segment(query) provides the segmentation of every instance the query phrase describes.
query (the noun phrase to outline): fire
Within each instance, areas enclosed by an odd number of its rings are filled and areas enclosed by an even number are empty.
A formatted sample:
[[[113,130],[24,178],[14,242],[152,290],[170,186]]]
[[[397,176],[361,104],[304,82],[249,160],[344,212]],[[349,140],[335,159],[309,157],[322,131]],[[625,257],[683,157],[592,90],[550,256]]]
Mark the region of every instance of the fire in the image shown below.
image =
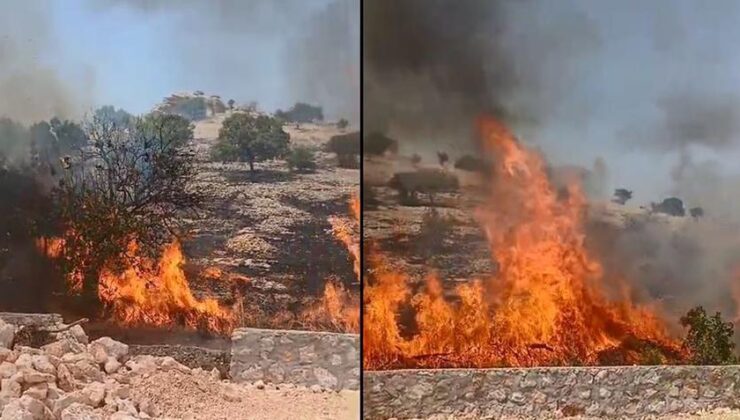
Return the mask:
[[[360,306],[359,297],[345,289],[341,284],[334,282],[327,282],[325,286],[323,297],[317,303],[303,314],[303,322],[308,325],[315,326],[326,326],[333,330],[345,332],[359,332],[360,310]]]
[[[358,194],[353,194],[350,200],[349,210],[352,217],[349,221],[347,218],[330,216],[329,221],[332,227],[332,233],[339,241],[343,243],[349,252],[352,258],[354,267],[354,271],[358,281],[360,277],[360,244],[359,240],[360,202]]]
[[[370,268],[364,289],[364,365],[369,369],[416,366],[437,367],[474,366],[478,367],[583,364],[597,364],[602,354],[624,347],[629,343],[651,343],[673,356],[679,352],[679,344],[671,339],[663,323],[652,308],[633,303],[625,287],[617,300],[607,292],[623,282],[606,276],[600,263],[589,254],[584,245],[583,221],[587,202],[578,184],[571,184],[563,191],[557,191],[550,182],[542,156],[524,147],[501,123],[491,119],[482,119],[479,126],[484,150],[494,158],[488,203],[475,214],[486,236],[497,271],[491,278],[476,279],[455,288],[453,298],[447,298],[438,276],[430,274],[422,291],[413,294],[408,276],[390,269],[381,254],[373,253],[368,260]],[[413,310],[416,324],[402,330],[398,318],[405,307]]]
[[[135,241],[130,242],[127,252],[127,261],[131,262],[122,270],[105,270],[101,273],[99,281],[99,298],[111,308],[115,318],[124,324],[131,325],[139,324],[163,326],[181,323],[189,327],[221,332],[230,331],[234,326],[234,317],[230,311],[221,307],[215,299],[209,298],[198,300],[193,295],[181,266],[186,262],[177,240],[166,246],[158,262],[139,255],[138,245]]]
[[[98,295],[102,303],[111,310],[113,318],[124,325],[143,325],[160,326],[181,325],[216,332],[227,332],[234,328],[235,319],[231,311],[221,307],[215,299],[208,298],[201,300],[196,299],[192,293],[182,267],[185,262],[179,242],[175,240],[165,247],[159,261],[140,255],[138,243],[133,239],[125,250],[124,267],[106,267],[101,272],[98,281]],[[59,258],[64,251],[65,240],[61,238],[39,238],[36,246],[50,258]],[[79,292],[82,288],[83,272],[82,268],[75,268],[69,276],[68,283],[72,292]],[[68,236],[75,232],[67,232]]]
[[[322,297],[312,306],[304,312],[301,317],[304,325],[309,325],[313,327],[328,327],[333,330],[354,333],[359,332],[360,308],[359,295],[348,290],[339,283],[332,280],[327,280]],[[329,221],[332,226],[332,233],[348,250],[353,261],[356,278],[360,279],[360,250],[359,237],[360,203],[359,194],[353,194],[350,200],[349,210],[352,218],[330,217]]]

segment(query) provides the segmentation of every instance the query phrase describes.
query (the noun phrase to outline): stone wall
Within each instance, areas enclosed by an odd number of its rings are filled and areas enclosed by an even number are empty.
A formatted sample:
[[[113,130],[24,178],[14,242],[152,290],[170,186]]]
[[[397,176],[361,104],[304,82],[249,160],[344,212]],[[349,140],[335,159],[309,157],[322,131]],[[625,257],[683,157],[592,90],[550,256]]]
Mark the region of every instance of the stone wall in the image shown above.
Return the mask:
[[[740,406],[740,366],[629,366],[625,367],[587,367],[503,369],[402,370],[364,373],[364,406],[367,419],[408,418],[428,417],[434,415],[458,415],[473,414],[489,418],[504,415],[543,418],[559,415],[570,416],[580,414],[592,416],[631,418],[652,414],[692,413],[700,410]]]
[[[359,336],[355,334],[342,334],[321,332],[243,328],[235,330],[232,336],[232,347],[230,371],[231,379],[236,382],[253,382],[260,380],[270,383],[288,383],[307,386],[317,385],[332,390],[359,388],[360,370]]]

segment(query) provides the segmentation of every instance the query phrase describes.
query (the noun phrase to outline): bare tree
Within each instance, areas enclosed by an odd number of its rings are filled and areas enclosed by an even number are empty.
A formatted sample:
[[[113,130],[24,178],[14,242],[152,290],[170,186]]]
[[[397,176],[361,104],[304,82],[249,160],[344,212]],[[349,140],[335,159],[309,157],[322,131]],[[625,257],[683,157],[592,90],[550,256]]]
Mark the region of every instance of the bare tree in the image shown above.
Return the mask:
[[[187,141],[193,137],[192,127],[186,119],[177,115],[151,114],[122,123],[97,114],[84,127],[90,143],[76,156],[72,158],[64,177],[54,192],[63,227],[64,250],[61,259],[64,270],[78,280],[77,288],[91,305],[97,301],[98,277],[101,269],[121,261],[130,242],[135,240],[143,252],[154,254],[167,242],[179,234],[179,217],[183,211],[195,209],[201,200],[201,194],[191,186],[195,176],[194,155],[187,147]]]

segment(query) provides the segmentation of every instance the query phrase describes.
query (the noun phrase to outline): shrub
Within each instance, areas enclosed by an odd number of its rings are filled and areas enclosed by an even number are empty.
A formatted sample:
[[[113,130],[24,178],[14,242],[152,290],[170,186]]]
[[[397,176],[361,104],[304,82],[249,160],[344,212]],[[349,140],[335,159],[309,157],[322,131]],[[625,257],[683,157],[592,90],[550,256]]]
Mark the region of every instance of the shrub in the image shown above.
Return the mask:
[[[60,260],[63,271],[77,279],[82,293],[89,305],[90,312],[95,312],[98,302],[98,277],[103,267],[122,260],[130,240],[135,239],[141,250],[153,254],[169,241],[180,225],[183,211],[196,208],[203,196],[192,186],[195,175],[194,154],[184,147],[193,135],[191,124],[183,117],[167,114],[151,114],[142,118],[136,118],[129,127],[122,127],[97,115],[86,126],[86,134],[89,139],[89,146],[65,171],[64,177],[53,193],[58,216],[64,231],[64,246]]]
[[[682,201],[675,197],[665,198],[660,204],[651,203],[651,208],[653,212],[668,214],[672,216],[681,217],[685,216],[685,209]]]
[[[337,128],[340,128],[338,129],[343,130],[347,128],[349,124],[348,120],[347,120],[343,118],[337,122]]]
[[[371,132],[363,137],[363,152],[368,155],[382,155],[388,152],[396,152],[398,148],[398,144],[396,140],[390,138],[378,132]]]
[[[310,148],[303,146],[296,146],[291,151],[287,158],[287,164],[291,171],[296,171],[300,172],[305,171],[314,171],[317,167],[315,159],[315,152]]]
[[[306,123],[316,121],[323,121],[324,117],[322,108],[319,106],[315,106],[305,103],[299,102],[286,111],[278,110],[275,112],[275,116],[283,121],[297,123]]]
[[[483,160],[479,158],[474,157],[470,155],[464,155],[455,162],[454,167],[457,169],[463,170],[471,172],[478,172],[485,173],[489,172],[489,167],[488,163]]]
[[[691,362],[698,365],[722,365],[735,363],[737,359],[734,353],[735,345],[733,341],[734,327],[731,322],[722,322],[720,311],[709,317],[703,307],[699,306],[692,309],[680,320],[682,326],[689,328],[683,344],[691,355]]]
[[[422,169],[412,172],[401,172],[394,174],[389,183],[390,187],[399,191],[401,202],[405,204],[417,204],[417,193],[426,194],[431,204],[434,205],[434,194],[442,192],[453,192],[457,190],[459,186],[457,178],[453,175],[443,170],[433,169]]]
[[[219,132],[219,137],[211,152],[215,159],[225,161],[245,161],[249,163],[250,170],[254,172],[254,163],[264,160],[283,157],[288,153],[289,136],[284,130],[280,121],[271,117],[262,115],[257,117],[244,113],[236,113],[225,119],[222,127]]]
[[[349,168],[355,168],[359,165],[360,143],[360,135],[359,130],[355,132],[333,136],[326,145],[326,151],[337,155],[340,167]]]
[[[614,196],[612,200],[612,202],[623,205],[632,198],[633,194],[633,192],[629,190],[623,188],[619,188],[614,191]]]

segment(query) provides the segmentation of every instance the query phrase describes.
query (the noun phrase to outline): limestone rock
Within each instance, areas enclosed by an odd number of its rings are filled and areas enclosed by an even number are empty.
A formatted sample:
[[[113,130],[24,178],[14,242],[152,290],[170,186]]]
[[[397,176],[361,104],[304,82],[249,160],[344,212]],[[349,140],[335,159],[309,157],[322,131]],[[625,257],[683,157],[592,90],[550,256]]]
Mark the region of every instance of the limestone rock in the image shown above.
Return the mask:
[[[13,343],[14,338],[15,334],[15,326],[7,323],[0,318],[0,347],[10,349]]]
[[[128,356],[129,349],[128,345],[115,340],[109,337],[102,337],[89,344],[88,350],[94,357],[96,362],[100,364],[104,364],[109,356],[121,362],[127,354]]]

